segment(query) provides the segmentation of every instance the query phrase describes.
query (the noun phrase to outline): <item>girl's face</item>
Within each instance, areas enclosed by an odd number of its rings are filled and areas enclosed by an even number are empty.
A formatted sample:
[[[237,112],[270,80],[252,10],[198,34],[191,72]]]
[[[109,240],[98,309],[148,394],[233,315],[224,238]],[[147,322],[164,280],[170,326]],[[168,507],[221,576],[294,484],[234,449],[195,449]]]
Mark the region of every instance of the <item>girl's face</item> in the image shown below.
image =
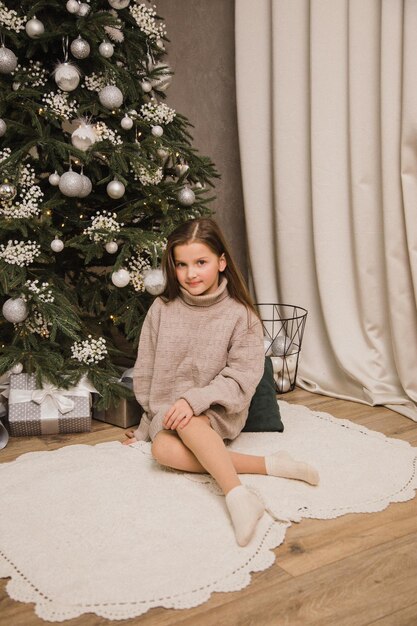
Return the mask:
[[[216,290],[219,284],[219,273],[225,269],[227,263],[223,254],[219,258],[206,244],[199,242],[194,242],[187,244],[175,246],[173,253],[177,280],[186,291],[192,295],[204,295],[212,293]]]

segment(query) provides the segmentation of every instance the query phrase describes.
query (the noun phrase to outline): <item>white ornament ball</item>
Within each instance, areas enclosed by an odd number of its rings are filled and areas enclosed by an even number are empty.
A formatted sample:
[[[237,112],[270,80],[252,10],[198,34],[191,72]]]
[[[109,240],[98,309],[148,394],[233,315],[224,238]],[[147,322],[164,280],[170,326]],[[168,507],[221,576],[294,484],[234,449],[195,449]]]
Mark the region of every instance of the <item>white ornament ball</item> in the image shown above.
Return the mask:
[[[158,268],[147,271],[144,279],[144,286],[146,290],[152,295],[158,295],[162,294],[166,286],[166,282],[164,274],[162,270]]]
[[[64,242],[57,237],[51,242],[51,244],[50,245],[52,250],[55,252],[59,253],[60,252],[64,249]]]
[[[126,115],[122,118],[121,123],[121,127],[125,130],[130,130],[133,126],[133,120],[127,115]]]
[[[195,201],[195,195],[193,191],[193,190],[188,187],[185,187],[179,191],[177,197],[179,202],[184,206],[191,206]]]
[[[101,43],[99,47],[99,54],[105,58],[110,58],[114,53],[114,46],[109,42],[106,41]]]
[[[297,365],[298,358],[298,354],[292,354],[290,355],[289,355],[284,358],[285,364],[284,369],[284,373],[289,375],[289,376],[293,375],[296,369]]]
[[[105,246],[106,251],[110,254],[112,254],[116,253],[118,249],[118,244],[114,241],[113,241],[106,243]]]
[[[160,125],[156,125],[152,127],[151,131],[153,135],[157,137],[161,137],[162,136],[164,131],[162,127]]]
[[[90,44],[79,35],[78,38],[73,41],[70,46],[70,49],[73,56],[78,59],[84,59],[88,57],[90,53]]]
[[[4,120],[0,118],[0,137],[5,135],[7,129],[7,125],[5,121]]]
[[[109,85],[101,90],[98,95],[100,103],[105,107],[109,109],[118,108],[123,104],[123,94],[119,88],[115,86]]]
[[[77,1],[79,0],[68,0],[66,4],[66,8],[69,13],[73,14],[77,14],[79,10],[80,6],[80,3]]]
[[[140,84],[142,89],[145,93],[149,93],[152,89],[153,88],[151,82],[147,80],[143,80]]]
[[[0,74],[10,74],[15,70],[17,66],[18,60],[15,54],[11,50],[7,48],[3,45],[0,49]]]
[[[90,11],[90,6],[86,3],[81,2],[79,5],[79,10],[78,8],[77,14],[78,16],[83,17],[87,16]]]
[[[113,283],[116,287],[122,287],[120,288],[127,286],[130,281],[130,276],[129,272],[125,269],[122,268],[112,273],[111,278],[111,279]]]
[[[69,170],[61,175],[59,183],[59,189],[64,196],[71,197],[78,197],[83,188],[82,180],[80,174],[77,173],[71,170]]]
[[[78,195],[79,198],[83,198],[88,196],[91,193],[92,189],[92,183],[90,179],[86,175],[82,174],[81,173],[82,188],[79,194]]]
[[[34,39],[40,36],[44,33],[45,28],[43,23],[34,16],[34,17],[27,22],[25,26],[25,30],[29,37]]]
[[[272,356],[271,359],[273,371],[275,375],[279,374],[282,372],[284,363],[283,357],[276,357]]]
[[[130,0],[108,0],[110,6],[115,9],[118,10],[126,8],[130,3]]]
[[[14,374],[18,374],[22,373],[23,369],[23,364],[19,362],[18,362],[14,364],[10,370],[11,373]]]
[[[278,393],[285,393],[290,390],[291,384],[290,380],[287,377],[278,375],[275,379],[277,389]]]
[[[27,318],[28,314],[28,308],[26,302],[23,298],[17,297],[19,298],[11,298],[7,300],[3,305],[2,310],[3,315],[6,320],[13,323],[18,323],[22,322]]]
[[[283,335],[278,335],[273,341],[271,348],[272,348],[272,352],[274,356],[282,356],[287,354],[291,354],[291,345],[292,347],[291,341],[287,336]]]
[[[82,123],[77,129],[72,132],[71,137],[71,141],[74,146],[80,150],[85,151],[89,149],[97,140],[97,136],[92,126],[88,124]]]
[[[59,185],[60,177],[59,175],[56,171],[50,175],[48,179],[50,184],[53,186],[57,186]]]
[[[109,182],[106,188],[107,194],[113,199],[118,199],[122,197],[124,195],[125,191],[125,187],[123,183],[115,179],[114,180]]]
[[[80,81],[80,77],[79,70],[74,66],[69,63],[61,63],[55,71],[54,75],[55,81],[60,89],[63,91],[68,92],[75,90],[78,86]]]

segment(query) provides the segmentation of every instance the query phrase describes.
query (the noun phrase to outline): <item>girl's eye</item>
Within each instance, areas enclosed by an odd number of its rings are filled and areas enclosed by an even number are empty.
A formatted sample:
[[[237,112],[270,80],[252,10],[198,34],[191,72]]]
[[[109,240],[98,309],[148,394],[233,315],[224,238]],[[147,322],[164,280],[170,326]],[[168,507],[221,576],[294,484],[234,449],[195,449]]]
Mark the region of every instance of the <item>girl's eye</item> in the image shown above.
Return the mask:
[[[179,262],[174,265],[177,267],[183,267],[184,265],[183,263]]]
[[[197,262],[200,264],[198,265],[204,265],[206,262],[207,261],[201,260]]]

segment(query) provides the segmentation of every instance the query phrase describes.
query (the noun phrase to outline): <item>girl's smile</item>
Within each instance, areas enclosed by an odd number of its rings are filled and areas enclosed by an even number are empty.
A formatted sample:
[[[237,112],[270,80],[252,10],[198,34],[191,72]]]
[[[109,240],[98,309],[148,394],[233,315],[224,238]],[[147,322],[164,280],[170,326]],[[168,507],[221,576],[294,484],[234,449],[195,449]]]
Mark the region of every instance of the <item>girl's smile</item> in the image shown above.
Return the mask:
[[[192,295],[204,295],[212,293],[218,288],[219,282],[219,272],[222,272],[226,266],[226,260],[224,255],[218,257],[206,244],[199,242],[191,242],[193,243],[175,246],[174,251],[174,256],[176,275],[178,281],[181,286]]]

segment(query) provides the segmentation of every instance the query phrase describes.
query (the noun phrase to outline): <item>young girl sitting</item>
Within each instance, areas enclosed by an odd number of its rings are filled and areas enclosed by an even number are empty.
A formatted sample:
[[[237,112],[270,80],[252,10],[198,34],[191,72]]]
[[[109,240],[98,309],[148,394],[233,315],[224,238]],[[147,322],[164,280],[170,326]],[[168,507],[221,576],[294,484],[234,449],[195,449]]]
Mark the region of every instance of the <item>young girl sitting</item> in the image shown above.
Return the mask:
[[[296,461],[286,452],[280,452],[264,457],[243,454],[227,450],[224,440],[234,440],[244,427],[250,402],[264,371],[264,349],[262,325],[243,279],[233,260],[221,231],[213,220],[203,218],[188,221],[176,228],[169,237],[162,264],[168,282],[164,293],[153,302],[143,324],[133,376],[134,393],[144,412],[138,429],[129,435],[137,440],[152,440],[152,454],[160,464],[188,472],[209,473],[217,482],[224,493],[238,545],[244,546],[248,543],[264,510],[264,506],[257,496],[241,484],[238,474],[261,474],[303,480],[315,486],[319,479],[316,470],[307,464]]]

